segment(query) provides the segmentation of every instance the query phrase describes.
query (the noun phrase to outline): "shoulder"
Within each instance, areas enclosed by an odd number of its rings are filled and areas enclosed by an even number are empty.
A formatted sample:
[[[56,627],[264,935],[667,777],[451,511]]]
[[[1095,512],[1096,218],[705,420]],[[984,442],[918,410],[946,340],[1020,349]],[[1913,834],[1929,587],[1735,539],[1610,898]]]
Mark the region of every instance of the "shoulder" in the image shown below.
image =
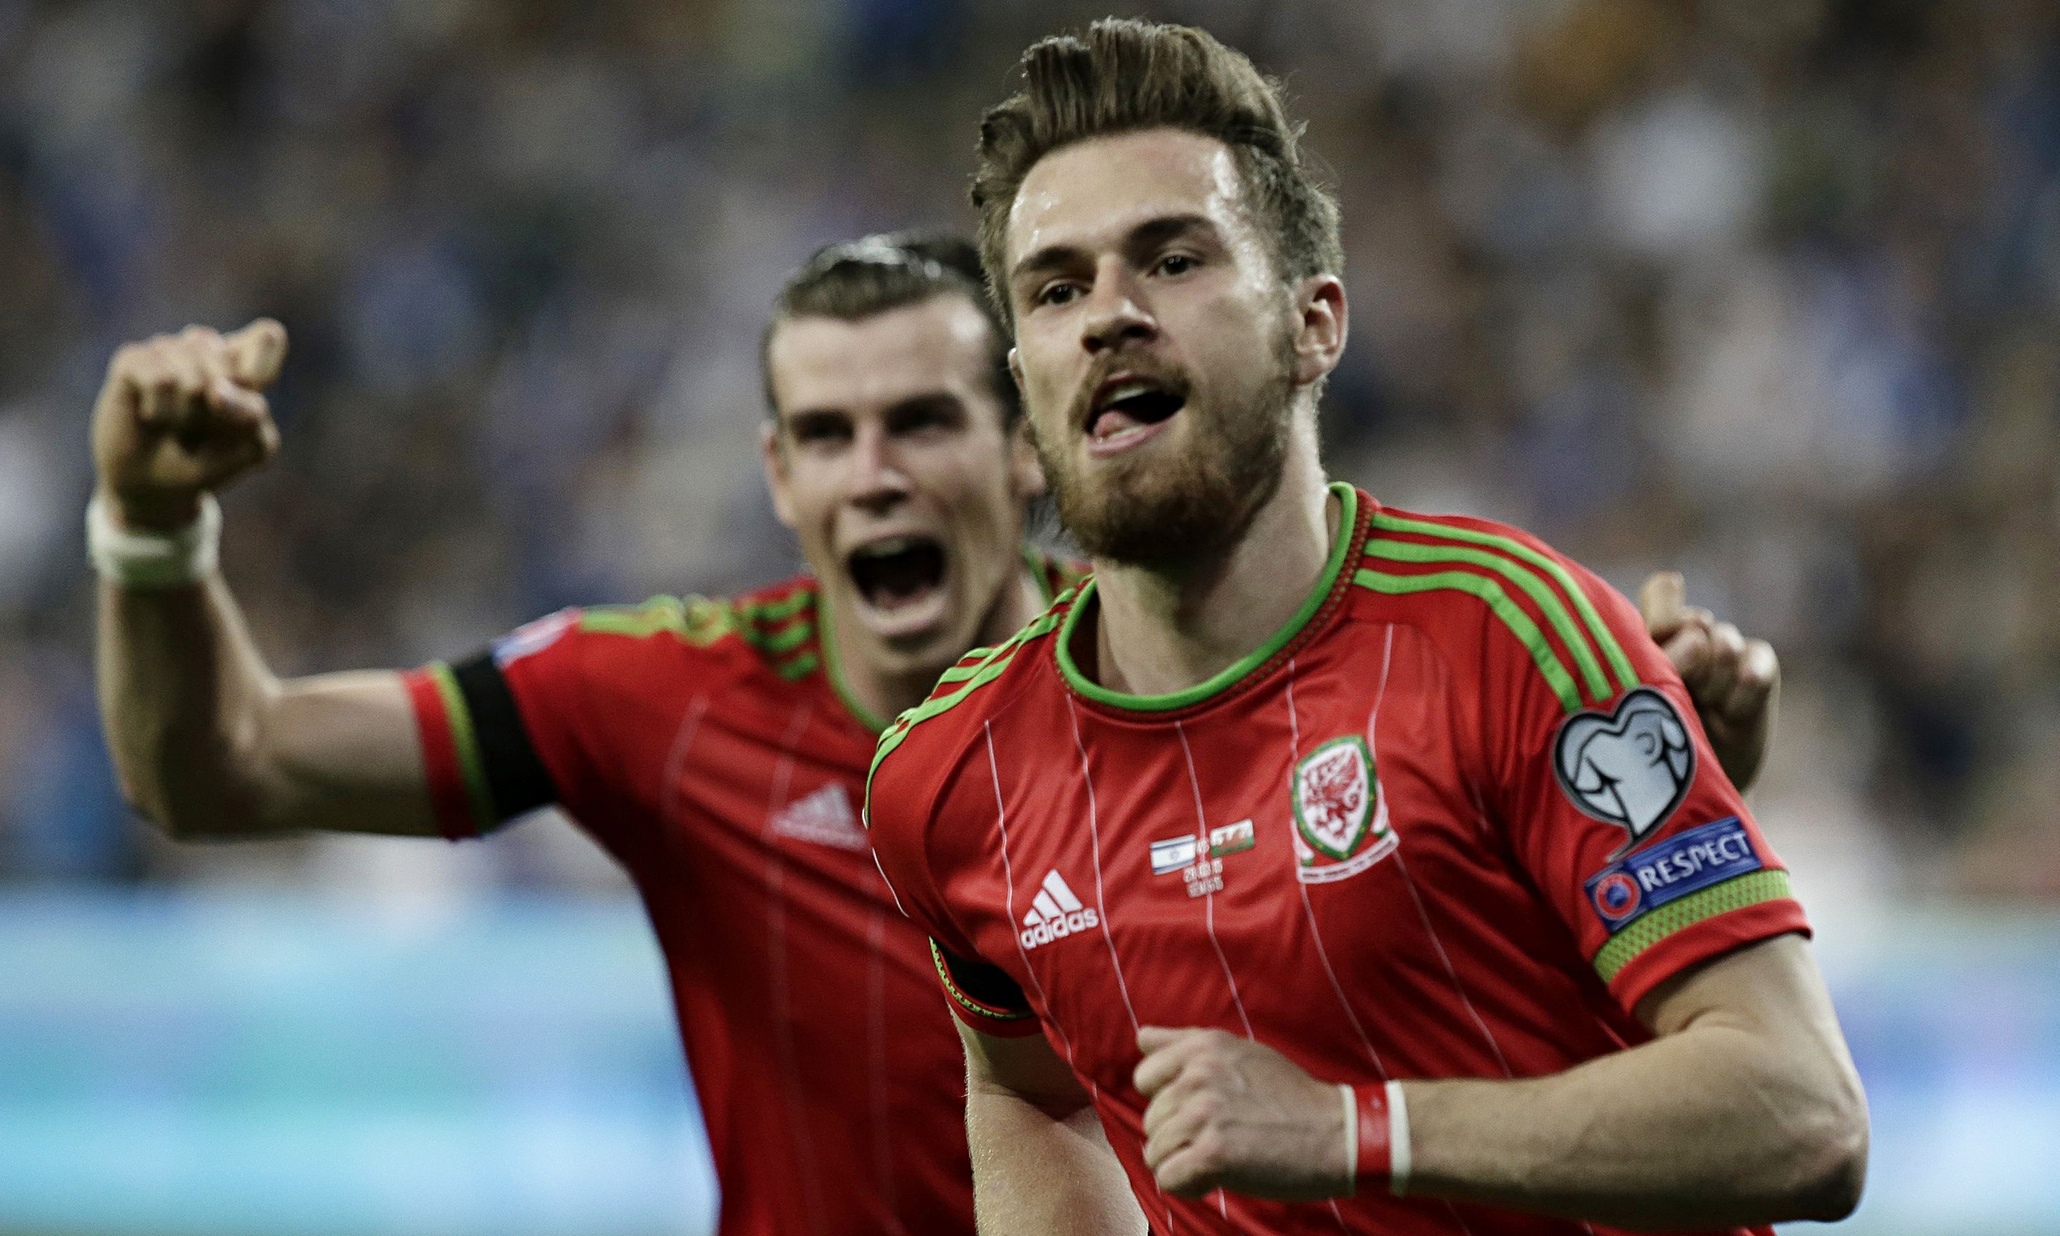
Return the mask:
[[[656,596],[636,605],[606,605],[568,611],[571,633],[598,656],[637,659],[647,656],[729,664],[741,668],[763,666],[788,681],[797,681],[821,670],[822,660],[817,618],[817,584],[811,577],[803,576],[730,598]]]
[[[876,829],[883,820],[908,818],[911,812],[924,814],[964,755],[984,732],[985,725],[1026,689],[1053,675],[1048,668],[1050,645],[1080,591],[1075,587],[1061,592],[1046,611],[995,648],[974,648],[942,675],[927,700],[902,714],[880,737],[867,782],[868,822]],[[874,809],[883,803],[892,809],[882,812]]]
[[[1602,579],[1523,529],[1476,517],[1424,514],[1375,506],[1354,583],[1375,597],[1373,613],[1421,628],[1454,665],[1488,673],[1505,664],[1542,681],[1566,711],[1578,711],[1585,700],[1604,702],[1639,685],[1648,643],[1634,607]]]

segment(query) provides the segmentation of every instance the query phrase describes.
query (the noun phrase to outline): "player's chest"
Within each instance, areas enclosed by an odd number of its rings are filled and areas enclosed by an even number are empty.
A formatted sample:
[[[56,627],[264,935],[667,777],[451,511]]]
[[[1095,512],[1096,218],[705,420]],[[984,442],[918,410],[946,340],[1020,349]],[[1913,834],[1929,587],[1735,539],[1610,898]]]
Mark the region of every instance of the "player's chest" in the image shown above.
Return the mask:
[[[654,745],[651,807],[658,830],[690,861],[737,864],[756,869],[769,854],[831,866],[871,868],[868,845],[859,814],[860,796],[872,749],[872,738],[855,727],[834,702],[816,694],[731,691],[693,698],[660,757]]]
[[[1298,984],[1331,982],[1339,967],[1413,966],[1431,957],[1410,872],[1449,884],[1450,872],[1479,862],[1480,819],[1458,742],[1447,678],[1416,641],[1405,637],[1300,666],[1227,706],[1171,723],[1137,722],[1069,704],[1057,720],[1061,734],[1078,725],[1072,750],[1031,759],[1017,742],[999,743],[990,774],[999,808],[989,859],[959,891],[976,892],[983,955],[1012,958],[1060,1018],[1121,1007],[1114,996],[1163,1006],[1133,1010],[1141,1019],[1203,1024],[1262,1008],[1276,991],[1288,1005]]]

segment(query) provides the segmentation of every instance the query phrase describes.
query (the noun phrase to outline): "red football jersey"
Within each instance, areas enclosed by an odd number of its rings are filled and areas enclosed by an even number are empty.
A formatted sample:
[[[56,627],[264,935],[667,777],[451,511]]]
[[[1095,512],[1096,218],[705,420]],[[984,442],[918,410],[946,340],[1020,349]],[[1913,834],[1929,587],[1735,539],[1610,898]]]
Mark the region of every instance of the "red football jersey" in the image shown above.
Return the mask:
[[[974,1224],[963,1122],[964,1064],[922,933],[896,911],[869,852],[857,809],[878,729],[839,687],[815,582],[805,577],[735,600],[658,598],[641,606],[564,611],[518,630],[475,659],[408,674],[439,816],[452,838],[476,835],[541,804],[557,802],[627,869],[640,891],[668,965],[680,1030],[713,1150],[724,1234],[972,1233]],[[1050,589],[1078,577],[1040,556],[1033,563]]]
[[[1808,928],[1784,872],[1710,751],[1685,689],[1628,601],[1524,533],[1480,520],[1407,515],[1340,485],[1341,529],[1319,585],[1285,630],[1241,662],[1192,690],[1161,697],[1122,696],[1087,681],[1071,661],[1074,635],[1091,641],[1092,581],[1065,596],[1006,646],[965,659],[883,737],[868,791],[874,849],[900,903],[931,936],[955,1013],[987,1034],[1044,1033],[1081,1078],[1157,1232],[1581,1233],[1601,1227],[1468,1205],[1370,1194],[1331,1203],[1283,1204],[1216,1193],[1195,1204],[1161,1194],[1142,1159],[1144,1101],[1131,1084],[1139,1025],[1218,1027],[1268,1043],[1326,1081],[1548,1075],[1652,1037],[1629,1010],[1669,974],[1752,941]]]

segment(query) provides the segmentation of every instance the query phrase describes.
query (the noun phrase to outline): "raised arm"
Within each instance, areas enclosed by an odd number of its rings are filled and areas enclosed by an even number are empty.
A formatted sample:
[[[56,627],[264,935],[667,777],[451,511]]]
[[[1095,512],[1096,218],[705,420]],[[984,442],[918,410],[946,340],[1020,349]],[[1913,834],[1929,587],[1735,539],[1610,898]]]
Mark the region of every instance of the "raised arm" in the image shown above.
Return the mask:
[[[281,682],[266,666],[219,571],[207,570],[194,582],[178,582],[179,570],[129,569],[127,582],[108,581],[109,569],[121,574],[120,532],[148,538],[197,529],[213,493],[274,456],[279,439],[262,392],[278,375],[287,343],[283,326],[264,318],[227,337],[200,327],[125,346],[115,354],[95,408],[92,434],[97,473],[98,559],[109,564],[99,589],[98,672],[103,722],[123,793],[133,806],[177,838],[245,838],[309,829],[424,835],[436,833],[411,706],[398,673],[364,671]],[[133,563],[154,547],[138,540],[126,558]]]
[[[974,1172],[976,1215],[981,1236],[1041,1236],[1060,1231],[1087,1236],[1135,1236],[1148,1230],[1124,1173],[1103,1132],[1088,1095],[1042,1036],[1007,1038],[985,1035],[960,1025],[968,1063],[967,1129]]]
[[[1546,1078],[1403,1082],[1408,1147],[1408,1194],[1470,1201],[1638,1228],[1705,1228],[1846,1216],[1856,1206],[1864,1176],[1868,1136],[1864,1096],[1805,941],[1790,934],[1749,946],[1662,984],[1637,1009],[1658,1038]],[[1138,1086],[1153,1097],[1146,1124],[1156,1130],[1147,1153],[1164,1188],[1190,1197],[1222,1184],[1270,1197],[1350,1192],[1349,1143],[1338,1095],[1267,1047],[1215,1031],[1148,1031]],[[1312,1181],[1311,1162],[1325,1165],[1329,1182]],[[1283,1158],[1277,1147],[1300,1144],[1301,1153]]]

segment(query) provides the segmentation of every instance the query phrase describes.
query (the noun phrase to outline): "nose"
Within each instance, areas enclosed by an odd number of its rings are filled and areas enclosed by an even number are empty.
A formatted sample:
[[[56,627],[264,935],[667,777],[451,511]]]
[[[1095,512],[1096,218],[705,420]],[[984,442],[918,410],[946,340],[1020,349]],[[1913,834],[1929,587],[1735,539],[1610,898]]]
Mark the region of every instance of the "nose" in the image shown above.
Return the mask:
[[[884,515],[910,494],[912,486],[908,476],[900,467],[889,437],[879,425],[867,423],[857,430],[850,457],[852,470],[847,500],[871,515]]]
[[[1112,255],[1101,262],[1092,286],[1082,324],[1082,346],[1092,356],[1156,337],[1156,321],[1142,299],[1140,285],[1126,262]]]

